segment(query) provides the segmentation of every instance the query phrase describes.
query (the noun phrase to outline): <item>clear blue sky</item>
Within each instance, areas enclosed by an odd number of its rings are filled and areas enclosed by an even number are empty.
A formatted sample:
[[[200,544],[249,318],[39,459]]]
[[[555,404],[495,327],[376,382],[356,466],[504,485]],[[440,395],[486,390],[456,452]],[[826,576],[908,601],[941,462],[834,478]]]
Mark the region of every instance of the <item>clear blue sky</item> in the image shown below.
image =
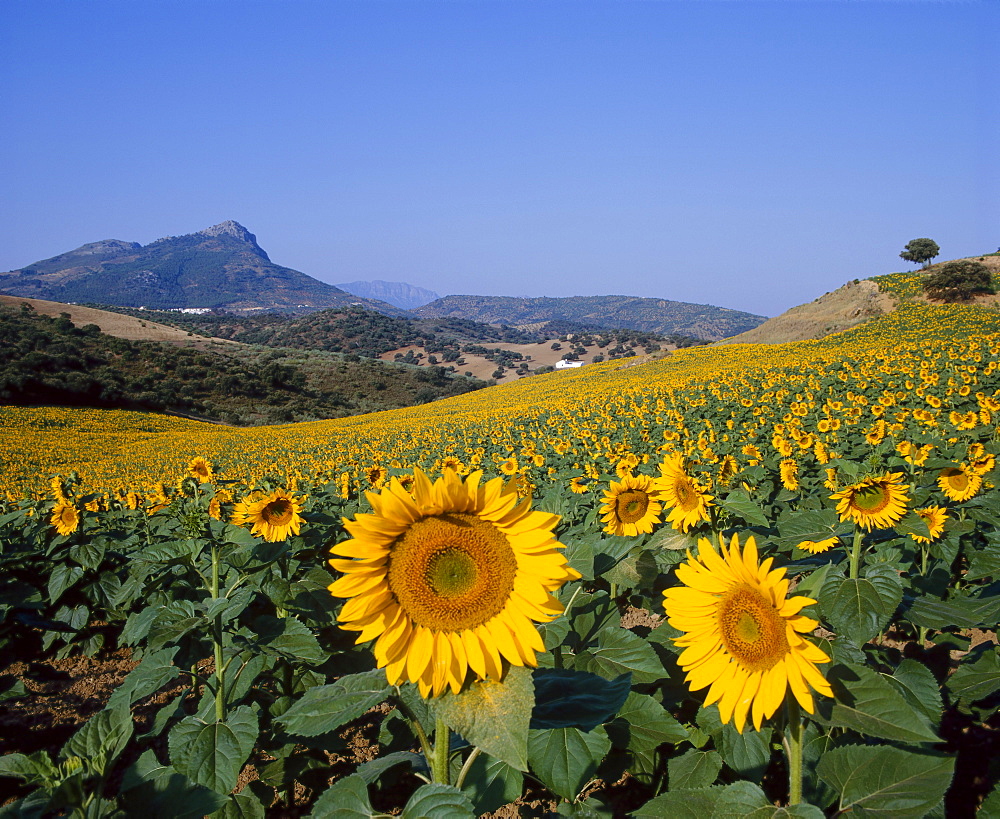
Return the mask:
[[[559,0],[161,0],[140,2],[7,0],[0,31],[0,270],[12,270],[102,238],[147,242],[235,219],[252,231],[273,260],[331,283],[368,279],[404,281],[443,293],[547,296],[630,294],[714,304],[771,316],[853,279],[911,268],[897,256],[911,238],[929,236],[942,246],[941,260],[996,250],[1000,244],[1000,2],[971,2]]]

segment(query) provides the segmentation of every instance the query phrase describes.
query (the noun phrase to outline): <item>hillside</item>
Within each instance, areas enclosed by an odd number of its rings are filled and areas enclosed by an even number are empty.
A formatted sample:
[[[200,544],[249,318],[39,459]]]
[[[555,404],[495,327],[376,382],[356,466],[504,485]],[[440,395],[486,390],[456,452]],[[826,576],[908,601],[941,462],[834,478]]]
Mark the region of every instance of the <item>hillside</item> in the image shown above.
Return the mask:
[[[796,306],[752,329],[721,341],[722,344],[777,344],[795,341],[818,339],[846,330],[896,309],[901,298],[929,303],[920,286],[921,279],[953,260],[948,260],[918,271],[877,276],[862,280],[856,279],[808,303]],[[996,279],[1000,274],[1000,253],[968,258],[983,264],[991,270]],[[983,305],[1000,305],[1000,296],[984,296],[976,296],[975,303]]]
[[[518,326],[559,321],[593,329],[635,329],[664,335],[681,334],[705,340],[716,340],[748,330],[764,322],[765,317],[726,308],[659,299],[627,296],[579,296],[562,298],[546,297],[530,298],[495,296],[450,295],[437,300],[412,312],[423,317],[456,316],[486,323],[502,323]]]
[[[67,303],[94,303],[159,309],[178,308],[219,308],[247,312],[270,310],[301,312],[358,304],[395,316],[404,312],[388,303],[353,295],[298,271],[274,264],[247,229],[232,220],[189,235],[163,238],[144,246],[134,242],[107,240],[92,243],[12,272],[0,273],[0,293]]]
[[[23,301],[15,307],[0,304],[0,404],[142,409],[174,413],[240,425],[268,424],[331,418],[411,406],[485,387],[481,380],[450,376],[442,367],[420,368],[310,350],[267,349],[205,338],[201,349],[162,342],[172,329],[188,341],[187,333],[150,322],[136,322],[157,341],[132,340],[103,333],[97,323],[75,324],[66,311],[54,316],[40,314]]]

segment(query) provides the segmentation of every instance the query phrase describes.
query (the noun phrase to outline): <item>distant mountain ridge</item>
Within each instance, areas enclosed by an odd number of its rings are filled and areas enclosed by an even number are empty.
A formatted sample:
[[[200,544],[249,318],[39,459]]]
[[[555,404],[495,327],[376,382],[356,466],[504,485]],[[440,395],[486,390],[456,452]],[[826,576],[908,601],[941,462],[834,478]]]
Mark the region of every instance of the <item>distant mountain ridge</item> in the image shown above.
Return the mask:
[[[182,308],[217,308],[240,312],[271,310],[303,312],[358,304],[391,315],[400,315],[404,311],[383,301],[356,296],[293,269],[274,264],[247,229],[235,221],[229,220],[196,233],[159,239],[147,245],[111,239],[95,242],[17,270],[0,274],[0,292],[18,296],[63,302],[104,304],[159,309]]]
[[[612,295],[608,296],[530,297],[449,295],[413,311],[416,315],[427,318],[453,316],[485,323],[503,323],[515,326],[525,326],[555,321],[602,329],[634,329],[666,335],[679,334],[714,341],[749,330],[763,323],[766,317],[726,308],[661,299]]]
[[[380,280],[371,281],[359,281],[337,284],[339,288],[355,295],[387,302],[404,310],[413,310],[441,298],[438,293],[402,282],[388,282]]]

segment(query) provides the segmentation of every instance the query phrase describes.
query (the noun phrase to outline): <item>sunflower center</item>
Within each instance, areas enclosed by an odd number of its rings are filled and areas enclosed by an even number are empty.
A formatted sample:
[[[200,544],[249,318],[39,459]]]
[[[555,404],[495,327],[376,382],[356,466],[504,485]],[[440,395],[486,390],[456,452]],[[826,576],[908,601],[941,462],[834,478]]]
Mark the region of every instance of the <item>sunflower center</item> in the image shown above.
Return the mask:
[[[890,501],[890,493],[883,487],[877,484],[863,487],[857,490],[853,495],[852,501],[854,506],[859,509],[870,514],[877,514],[887,507]]]
[[[413,623],[438,631],[458,631],[472,629],[487,622],[504,609],[513,590],[517,561],[508,539],[497,527],[473,514],[447,513],[415,521],[394,543],[389,561],[387,580],[389,588]]]
[[[958,491],[963,491],[967,489],[969,485],[969,476],[962,470],[951,470],[946,475],[947,481],[951,488]]]
[[[275,526],[280,526],[288,524],[292,517],[293,508],[291,503],[286,499],[279,498],[267,504],[261,511],[261,518],[266,523]]]
[[[620,493],[616,499],[616,511],[618,519],[624,523],[634,523],[639,520],[645,515],[649,502],[649,497],[645,492],[635,489],[629,489]]]
[[[728,652],[743,666],[751,672],[770,669],[789,653],[790,649],[787,639],[785,622],[766,598],[758,591],[747,585],[734,587],[720,599],[718,613],[721,638]]]

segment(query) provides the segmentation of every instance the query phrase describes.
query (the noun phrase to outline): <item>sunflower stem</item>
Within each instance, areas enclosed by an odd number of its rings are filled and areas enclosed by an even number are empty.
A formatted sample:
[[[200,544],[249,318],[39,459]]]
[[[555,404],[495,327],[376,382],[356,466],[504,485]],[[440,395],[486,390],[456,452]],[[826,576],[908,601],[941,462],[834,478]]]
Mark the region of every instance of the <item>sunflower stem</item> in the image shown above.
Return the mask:
[[[482,749],[477,746],[472,751],[464,763],[456,780],[455,787],[462,789],[466,777],[473,763],[482,752]]]
[[[803,770],[802,725],[800,708],[794,696],[789,695],[786,700],[787,722],[787,730],[784,743],[788,764],[789,780],[789,805],[795,805],[802,802]]]
[[[225,667],[223,663],[222,626],[222,617],[220,612],[214,619],[212,631],[216,680],[215,703],[216,722],[223,722],[225,718]],[[220,558],[218,545],[213,542],[211,555],[212,563],[211,588],[211,596],[213,600],[218,599],[220,583]]]
[[[864,534],[860,528],[856,528],[854,534],[852,549],[850,555],[850,562],[849,575],[850,579],[857,579],[859,575],[859,570]]]
[[[448,726],[439,715],[436,720],[433,758],[431,762],[432,778],[434,783],[449,785],[450,731]]]

